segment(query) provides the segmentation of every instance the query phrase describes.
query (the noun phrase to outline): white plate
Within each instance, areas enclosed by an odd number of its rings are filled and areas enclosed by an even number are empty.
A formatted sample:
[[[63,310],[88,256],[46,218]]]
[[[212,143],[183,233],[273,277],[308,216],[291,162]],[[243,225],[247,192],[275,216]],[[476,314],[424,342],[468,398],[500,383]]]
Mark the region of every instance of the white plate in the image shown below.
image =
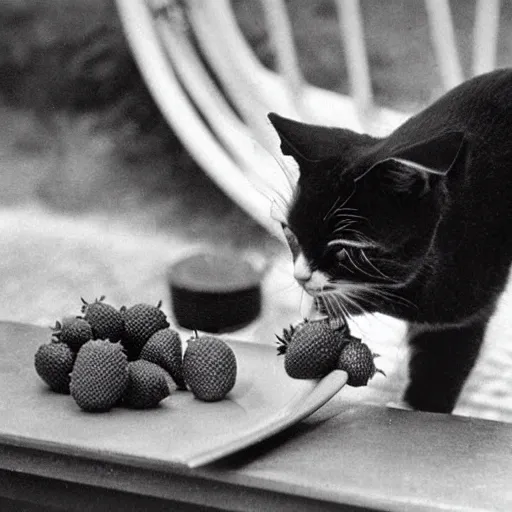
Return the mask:
[[[236,386],[224,401],[209,403],[198,401],[189,391],[175,391],[155,409],[140,411],[116,408],[106,413],[88,413],[81,411],[69,395],[60,395],[49,391],[34,371],[33,358],[38,345],[49,341],[49,330],[16,324],[0,324],[0,331],[0,407],[0,441],[100,459],[140,459],[152,464],[176,464],[196,467],[211,462],[249,446],[274,434],[312,414],[338,392],[346,384],[347,374],[341,371],[335,371],[319,381],[292,380],[284,371],[282,357],[278,357],[275,347],[253,343],[225,340],[232,346],[238,361],[238,376]]]

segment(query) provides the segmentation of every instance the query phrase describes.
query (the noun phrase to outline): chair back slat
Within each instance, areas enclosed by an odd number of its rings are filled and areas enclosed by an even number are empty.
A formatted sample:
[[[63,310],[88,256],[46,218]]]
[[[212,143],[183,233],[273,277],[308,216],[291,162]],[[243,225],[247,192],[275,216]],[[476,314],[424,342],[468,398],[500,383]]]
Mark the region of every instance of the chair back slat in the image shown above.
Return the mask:
[[[188,4],[190,18],[202,51],[207,57],[224,89],[257,141],[274,155],[278,142],[270,132],[267,117],[269,110],[290,112],[288,96],[282,85],[277,88],[271,86],[265,78],[263,67],[255,58],[236,26],[229,3],[223,0],[210,1],[206,0],[192,0]]]
[[[245,174],[220,144],[207,125],[206,125],[183,89],[170,63],[155,29],[154,14],[144,2],[130,1],[118,3],[119,14],[124,26],[137,28],[126,32],[127,38],[140,70],[155,101],[165,118],[201,167],[208,170],[208,173],[229,196],[243,209],[271,233],[281,237],[278,227],[269,215],[269,198],[263,194]]]
[[[363,22],[359,0],[336,0],[341,39],[345,50],[345,54],[347,70],[350,86],[350,93],[355,103],[360,120],[363,127],[367,125],[367,121],[372,114],[373,108],[373,94],[370,73],[370,68],[366,46],[365,39]]]
[[[477,75],[488,72],[496,68],[497,64],[497,49],[499,26],[500,4],[500,0],[476,0],[476,6],[473,36],[472,74]]]
[[[441,81],[445,90],[452,88],[460,84],[464,79],[462,68],[458,53],[450,8],[448,0],[425,0],[426,7],[428,16],[433,48],[439,68]]]
[[[291,104],[301,119],[312,119],[304,104],[304,99],[305,81],[300,66],[294,40],[293,32],[286,5],[284,0],[260,0],[263,10],[266,25],[268,29],[269,38],[275,53],[276,65],[276,69],[278,73],[283,79],[283,84],[286,89]]]
[[[254,186],[264,194],[269,195],[273,187],[285,178],[282,174],[282,170],[269,152],[264,149],[254,138],[253,134],[235,113],[222,94],[202,63],[186,35],[182,21],[178,19],[171,20],[172,16],[162,15],[156,21],[158,32],[163,46],[170,58],[180,81],[198,110],[205,119],[213,133]],[[283,182],[280,187],[287,185]],[[264,174],[260,169],[265,169]]]
[[[163,12],[155,21],[157,32],[162,42],[162,46],[166,52],[183,87],[187,92],[196,107],[207,121],[213,132],[237,162],[246,167],[252,163],[251,151],[252,147],[250,130],[247,126],[235,113],[215,83],[197,54],[188,37],[185,21],[179,14],[179,10],[173,8],[172,12]]]

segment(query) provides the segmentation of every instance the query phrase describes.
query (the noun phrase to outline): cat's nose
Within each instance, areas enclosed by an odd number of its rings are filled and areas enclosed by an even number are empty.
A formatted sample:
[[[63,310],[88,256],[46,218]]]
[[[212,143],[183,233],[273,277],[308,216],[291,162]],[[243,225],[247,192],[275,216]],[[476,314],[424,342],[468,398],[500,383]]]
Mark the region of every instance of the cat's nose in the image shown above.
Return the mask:
[[[297,282],[301,285],[305,284],[312,278],[312,273],[303,255],[299,255],[295,262],[293,275]]]
[[[306,284],[310,279],[310,277],[308,276],[299,276],[294,273],[294,277],[297,282],[302,286]]]

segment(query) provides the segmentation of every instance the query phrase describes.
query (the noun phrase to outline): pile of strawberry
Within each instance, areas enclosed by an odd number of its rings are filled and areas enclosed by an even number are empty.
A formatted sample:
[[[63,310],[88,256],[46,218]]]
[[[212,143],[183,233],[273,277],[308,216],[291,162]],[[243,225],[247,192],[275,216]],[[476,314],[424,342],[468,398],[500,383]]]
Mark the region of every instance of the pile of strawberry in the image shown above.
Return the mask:
[[[188,340],[184,355],[179,333],[171,328],[160,302],[157,306],[141,303],[118,309],[104,301],[104,296],[89,304],[82,299],[82,316],[66,317],[52,328],[52,340],[38,347],[34,357],[35,371],[52,390],[59,393],[70,394],[80,408],[86,411],[107,411],[117,406],[139,409],[145,409],[155,407],[171,394],[171,389],[191,390],[195,397],[204,401],[217,401],[223,399],[235,385],[237,370],[237,362],[234,352],[222,339],[210,335],[195,336]]]
[[[290,377],[298,379],[318,379],[337,369],[346,371],[348,375],[347,384],[354,387],[366,386],[368,382],[377,372],[383,374],[385,373],[374,365],[374,358],[378,356],[372,352],[369,347],[358,338],[352,336],[346,323],[338,329],[332,329],[327,319],[311,321],[305,320],[296,325],[283,330],[283,335],[277,336],[278,342],[278,355],[284,355],[284,364],[285,370]]]

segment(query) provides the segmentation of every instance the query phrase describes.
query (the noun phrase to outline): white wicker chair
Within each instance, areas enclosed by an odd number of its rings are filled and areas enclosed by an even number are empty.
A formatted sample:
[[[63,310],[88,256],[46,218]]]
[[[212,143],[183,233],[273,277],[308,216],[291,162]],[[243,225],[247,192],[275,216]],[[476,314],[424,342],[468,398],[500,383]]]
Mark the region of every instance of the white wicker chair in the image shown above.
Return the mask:
[[[380,107],[374,104],[359,0],[334,0],[338,11],[340,34],[346,54],[351,94],[346,96],[312,86],[305,81],[300,71],[284,0],[260,0],[271,39],[276,52],[278,73],[271,71],[263,66],[251,49],[238,26],[229,0],[117,0],[118,9],[132,51],[149,88],[167,121],[202,168],[230,197],[270,232],[279,236],[278,227],[270,215],[273,190],[294,183],[293,166],[280,155],[277,139],[265,116],[271,110],[300,120],[342,126],[375,134],[387,133],[405,119],[405,114]],[[448,0],[425,0],[434,48],[444,89],[449,89],[464,79],[456,47]],[[474,28],[473,75],[493,69],[495,65],[500,0],[477,0]],[[192,41],[192,36],[197,40],[202,54],[222,85],[223,94],[208,72]]]
[[[170,125],[207,174],[237,203],[272,233],[281,238],[280,228],[270,215],[274,185],[295,179],[292,165],[284,160],[279,150],[277,137],[267,121],[267,112],[273,110],[300,120],[336,125],[377,134],[387,132],[406,118],[406,114],[382,108],[374,104],[358,0],[332,0],[337,5],[341,37],[348,67],[351,94],[346,96],[312,86],[306,82],[300,73],[284,0],[260,0],[277,58],[277,73],[266,69],[255,56],[239,29],[228,0],[117,0],[120,15],[131,47],[149,88]],[[468,382],[457,409],[458,414],[512,421],[512,407],[503,402],[504,392],[512,387],[506,367],[510,358],[506,328],[512,291],[511,285],[492,327],[477,369]],[[403,331],[399,323],[372,317],[351,326],[371,340],[374,351],[384,354],[380,364],[387,360],[387,382],[367,386],[362,397],[356,394],[349,398],[381,403],[399,395],[406,378],[401,360]],[[443,88],[448,89],[460,83],[464,78],[456,48],[448,0],[425,0],[434,49]],[[471,69],[471,76],[495,69],[500,0],[476,0]],[[272,339],[277,325],[281,325],[285,316],[296,315],[299,295],[287,295],[286,302],[275,293],[285,273],[277,271],[274,264],[266,296],[272,303],[269,307],[278,317],[268,318],[254,335],[254,339]],[[219,81],[228,101],[207,71],[192,42],[192,34],[199,44],[200,50]]]

